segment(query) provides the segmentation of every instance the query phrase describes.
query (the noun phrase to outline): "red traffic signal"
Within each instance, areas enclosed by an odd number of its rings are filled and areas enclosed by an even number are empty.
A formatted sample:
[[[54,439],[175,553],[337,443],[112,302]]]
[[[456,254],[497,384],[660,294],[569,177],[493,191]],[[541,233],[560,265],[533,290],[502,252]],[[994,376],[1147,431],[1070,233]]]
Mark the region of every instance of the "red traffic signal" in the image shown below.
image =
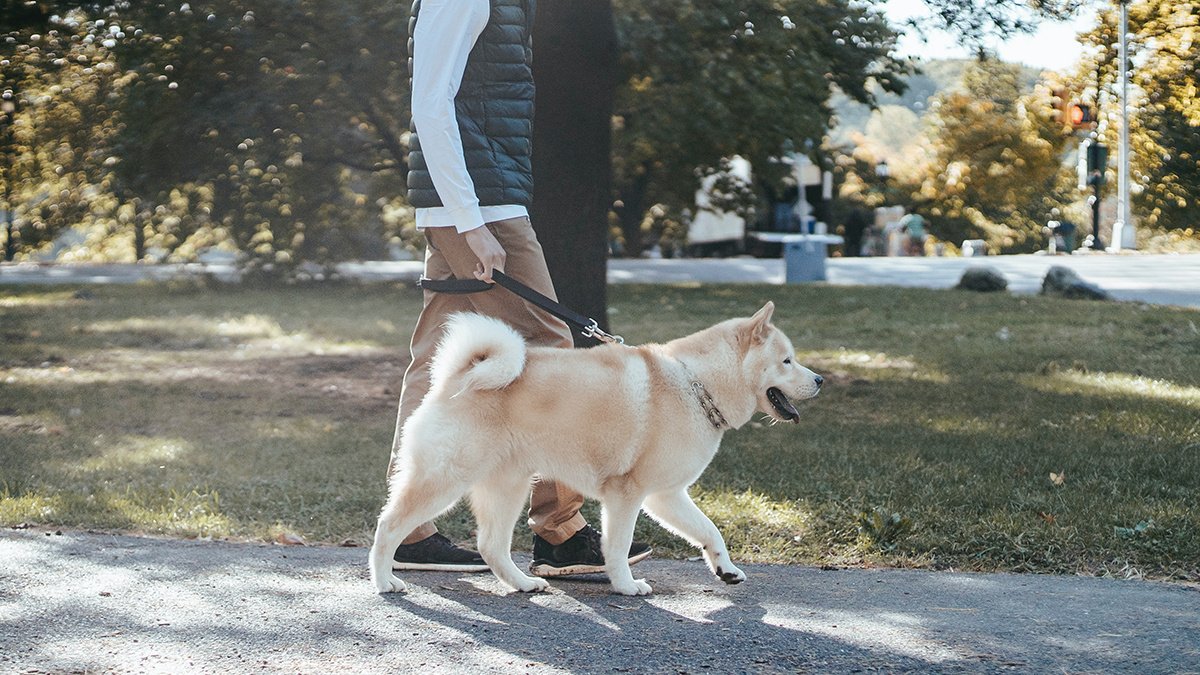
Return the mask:
[[[1095,121],[1095,119],[1090,106],[1086,104],[1074,103],[1069,106],[1069,122],[1073,127],[1078,128],[1089,125]]]

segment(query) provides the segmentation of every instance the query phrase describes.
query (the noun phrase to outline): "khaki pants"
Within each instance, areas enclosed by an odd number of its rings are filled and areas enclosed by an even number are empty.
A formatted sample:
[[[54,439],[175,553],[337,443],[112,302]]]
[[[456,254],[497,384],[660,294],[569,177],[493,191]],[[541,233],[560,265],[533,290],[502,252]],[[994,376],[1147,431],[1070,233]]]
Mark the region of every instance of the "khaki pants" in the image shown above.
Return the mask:
[[[412,337],[411,348],[412,361],[404,376],[392,453],[393,457],[398,450],[402,426],[424,397],[429,387],[429,366],[447,318],[454,312],[471,311],[499,318],[510,324],[533,345],[569,348],[573,346],[570,331],[562,321],[545,313],[503,288],[495,288],[485,292],[460,295],[425,291],[423,308]],[[541,247],[527,217],[486,224],[506,252],[505,272],[546,296],[555,296]],[[584,497],[565,486],[534,478],[528,524],[534,532],[553,544],[560,544],[580,530],[587,523],[578,512]],[[462,236],[452,228],[426,228],[425,276],[432,279],[458,278],[471,280],[478,260]],[[420,541],[438,531],[431,521],[420,526],[404,540],[405,544]],[[388,477],[392,472],[393,462],[389,462]]]

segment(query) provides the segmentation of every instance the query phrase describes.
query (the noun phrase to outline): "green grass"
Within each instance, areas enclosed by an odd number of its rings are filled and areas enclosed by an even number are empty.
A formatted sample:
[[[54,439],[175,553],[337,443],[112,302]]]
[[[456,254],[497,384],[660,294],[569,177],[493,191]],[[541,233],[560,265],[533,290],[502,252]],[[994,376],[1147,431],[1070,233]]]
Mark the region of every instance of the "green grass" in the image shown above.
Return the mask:
[[[633,344],[670,339],[776,300],[778,323],[792,336],[802,361],[828,378],[823,395],[803,407],[801,424],[769,426],[756,422],[728,434],[722,450],[692,493],[721,528],[738,559],[839,565],[886,565],[1200,579],[1200,313],[1190,310],[945,291],[797,286],[613,286],[611,326]],[[313,542],[367,542],[384,495],[383,481],[409,332],[421,302],[417,291],[396,285],[337,285],[270,288],[148,285],[86,289],[0,288],[0,522],[160,533],[191,537],[272,538],[294,532]],[[694,555],[687,545],[645,520],[638,531],[665,555]],[[461,506],[439,522],[451,537],[468,538],[474,524]]]

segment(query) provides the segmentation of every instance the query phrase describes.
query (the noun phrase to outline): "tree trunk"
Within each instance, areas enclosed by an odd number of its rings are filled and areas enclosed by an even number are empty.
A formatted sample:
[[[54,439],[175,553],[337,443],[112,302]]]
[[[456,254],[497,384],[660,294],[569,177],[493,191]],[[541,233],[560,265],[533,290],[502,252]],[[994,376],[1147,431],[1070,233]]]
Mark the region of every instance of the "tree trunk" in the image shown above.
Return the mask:
[[[141,212],[135,212],[133,219],[133,230],[134,254],[135,262],[141,262],[145,256],[146,252],[145,229],[145,222],[141,217]]]
[[[16,249],[16,236],[14,218],[14,210],[11,196],[12,192],[11,187],[11,172],[6,170],[5,174],[4,189],[5,221],[6,235],[4,253],[4,261],[11,262],[15,259]]]
[[[15,140],[13,130],[13,111],[4,112],[5,143],[2,149],[4,162],[4,198],[6,235],[4,253],[4,261],[11,262],[15,259],[17,248],[14,214],[15,209],[12,200],[12,187],[15,161]]]
[[[537,4],[534,38],[534,77],[537,87],[533,164],[535,198],[530,217],[542,244],[559,301],[607,326],[606,278],[608,237],[608,215],[611,203],[611,118],[617,70],[616,36],[610,0],[540,0]]]

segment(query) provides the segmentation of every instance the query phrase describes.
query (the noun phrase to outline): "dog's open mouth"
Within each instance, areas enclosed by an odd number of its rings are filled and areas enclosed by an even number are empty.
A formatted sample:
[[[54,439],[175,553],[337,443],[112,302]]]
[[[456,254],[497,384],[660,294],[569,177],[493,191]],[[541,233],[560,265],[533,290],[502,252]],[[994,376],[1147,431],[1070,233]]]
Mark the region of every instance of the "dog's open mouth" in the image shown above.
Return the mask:
[[[800,415],[798,411],[781,390],[775,387],[770,387],[766,393],[769,401],[777,413],[784,419],[798,424]]]

